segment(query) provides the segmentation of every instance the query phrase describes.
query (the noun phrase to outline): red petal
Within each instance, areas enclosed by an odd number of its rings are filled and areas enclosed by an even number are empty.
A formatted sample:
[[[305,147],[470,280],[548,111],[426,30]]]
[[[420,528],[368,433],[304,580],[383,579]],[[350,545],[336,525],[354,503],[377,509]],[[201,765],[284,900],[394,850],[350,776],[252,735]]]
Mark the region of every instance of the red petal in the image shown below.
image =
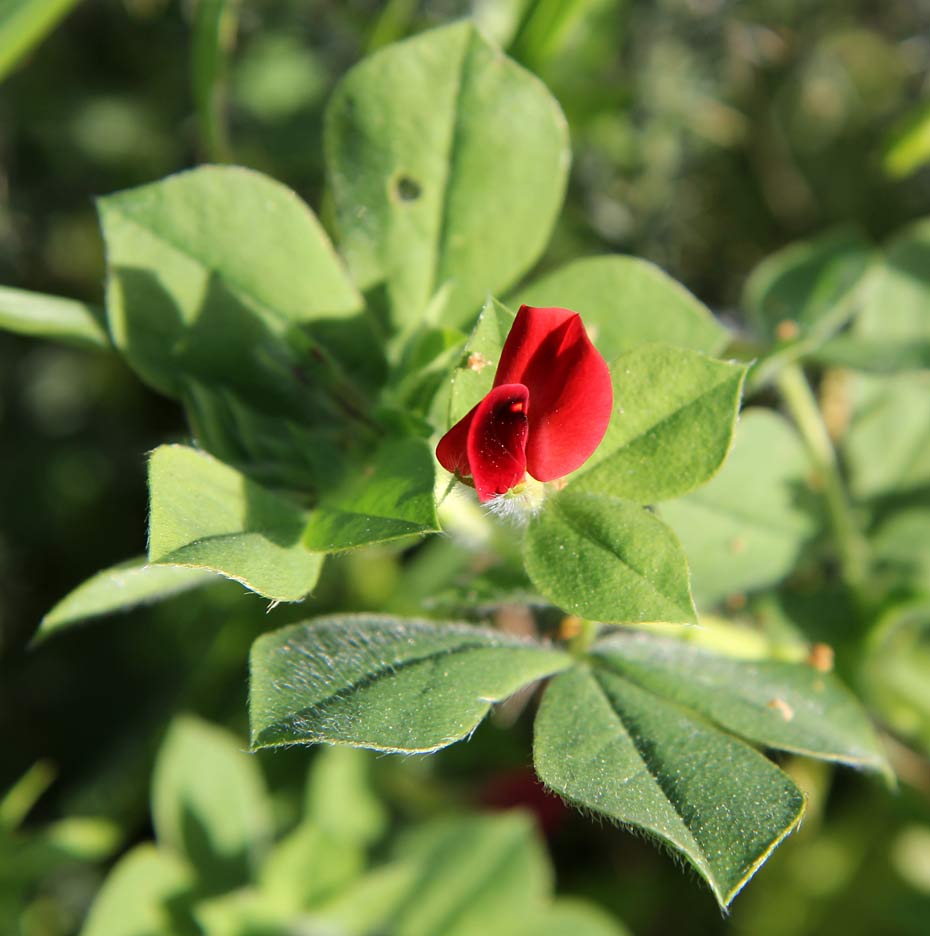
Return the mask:
[[[595,450],[606,432],[613,406],[612,384],[607,364],[588,338],[579,316],[567,309],[522,306],[505,343],[494,385],[521,383],[526,386],[533,403],[526,449],[527,468],[536,480],[547,481],[565,476],[582,465]]]
[[[467,457],[479,500],[484,502],[509,490],[524,479],[527,465],[525,451],[527,436],[529,393],[523,384],[509,384],[493,388],[471,413],[472,417],[467,436]]]
[[[443,436],[436,449],[436,455],[439,462],[446,470],[463,478],[471,477],[467,451],[467,445],[468,431],[478,408],[478,404]]]

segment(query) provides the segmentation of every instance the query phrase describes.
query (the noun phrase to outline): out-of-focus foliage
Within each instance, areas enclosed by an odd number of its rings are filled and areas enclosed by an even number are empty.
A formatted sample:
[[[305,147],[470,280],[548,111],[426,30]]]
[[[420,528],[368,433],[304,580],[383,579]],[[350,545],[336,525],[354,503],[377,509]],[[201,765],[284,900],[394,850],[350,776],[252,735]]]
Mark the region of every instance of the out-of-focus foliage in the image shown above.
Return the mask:
[[[322,175],[322,109],[337,79],[369,49],[467,14],[547,83],[569,117],[574,155],[567,205],[539,272],[587,254],[624,250],[658,262],[714,308],[734,308],[749,270],[777,247],[849,223],[876,241],[930,211],[925,135],[930,13],[926,0],[726,3],[700,0],[551,2],[527,0],[351,0],[345,3],[292,0],[236,5],[236,29],[216,27],[226,59],[192,55],[194,25],[210,5],[128,0],[82,4],[0,84],[0,283],[99,304],[104,260],[90,196],[148,182],[204,158],[230,157],[292,185],[332,225]],[[9,876],[0,877],[1,929],[35,936],[73,932],[103,878],[102,863],[119,842],[145,838],[147,788],[158,740],[168,718],[181,707],[242,728],[246,649],[268,625],[264,603],[223,584],[47,644],[28,656],[25,647],[41,617],[60,597],[100,568],[145,550],[144,453],[169,438],[187,439],[179,409],[147,392],[116,358],[0,335],[0,609],[2,789],[8,789],[42,757],[53,758],[60,778],[35,808],[11,807]],[[789,757],[784,766],[810,798],[809,819],[723,921],[709,900],[663,858],[629,836],[566,819],[551,840],[561,888],[598,898],[640,933],[923,933],[930,905],[930,774],[925,760],[897,741],[890,744],[904,792],[895,799],[860,778]],[[822,382],[838,428],[855,427],[842,449],[873,536],[877,564],[905,594],[881,616],[860,681],[887,725],[927,751],[926,644],[926,486],[920,459],[896,466],[867,459],[886,444],[881,406],[868,376]],[[475,560],[455,543],[433,542],[406,560],[391,545],[341,558],[316,596],[316,610],[410,609]],[[490,726],[440,760],[390,767],[385,781],[403,819],[473,800],[494,763],[500,771],[529,762],[526,730],[505,734]],[[700,606],[728,597],[731,611],[743,611],[745,590],[767,585],[811,551],[807,488],[792,440],[758,469],[773,474],[787,506],[755,504],[752,464],[742,499],[723,508],[750,507],[767,534],[759,547],[776,568],[720,583],[695,571]],[[803,566],[787,588],[748,602],[748,613],[776,634],[817,636],[837,644],[839,667],[855,669],[850,623],[857,613]],[[756,548],[737,527],[731,536],[709,486],[682,522],[682,541],[698,553],[730,549],[739,568]],[[269,774],[285,779],[304,769],[304,758],[285,753],[262,762]],[[904,375],[878,393],[921,401],[921,379]],[[221,898],[201,909],[201,925],[220,927],[236,913]],[[912,500],[902,499],[885,476],[892,467],[906,472]],[[839,338],[882,338],[867,320]],[[835,346],[832,359],[850,363],[855,348]],[[276,626],[303,615],[278,608]],[[285,795],[271,805],[297,818]]]

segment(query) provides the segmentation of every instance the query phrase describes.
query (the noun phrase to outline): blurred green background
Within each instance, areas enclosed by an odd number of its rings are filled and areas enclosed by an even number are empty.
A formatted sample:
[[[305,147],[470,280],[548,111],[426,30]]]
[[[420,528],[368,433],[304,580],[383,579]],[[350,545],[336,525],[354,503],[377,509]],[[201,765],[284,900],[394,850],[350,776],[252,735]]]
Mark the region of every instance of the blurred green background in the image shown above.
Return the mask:
[[[291,186],[326,218],[321,139],[322,109],[337,78],[371,49],[466,15],[548,84],[569,118],[574,157],[566,208],[541,267],[601,252],[628,252],[654,260],[734,324],[740,323],[736,302],[747,274],[766,254],[791,241],[839,225],[852,225],[876,240],[930,211],[930,2],[926,0],[662,0],[658,2],[466,0],[259,0],[230,5],[221,26],[228,55],[213,124],[198,107],[196,24],[205,7],[166,0],[84,0],[0,83],[0,284],[102,302],[104,267],[92,198],[219,157],[258,168]],[[280,607],[268,617],[264,601],[230,583],[92,625],[30,650],[27,645],[44,611],[96,570],[145,551],[144,454],[161,441],[186,437],[178,407],[144,388],[118,359],[0,334],[0,792],[40,762],[34,793],[50,784],[16,836],[0,844],[0,929],[31,934],[73,933],[106,870],[105,854],[151,834],[147,803],[152,762],[168,718],[184,709],[245,733],[246,662],[249,642],[266,629],[322,611],[377,608],[389,594],[429,582],[429,555],[405,563],[395,550],[374,550],[332,562],[313,608]],[[638,933],[921,934],[930,929],[930,769],[925,761],[902,749],[903,784],[895,796],[853,773],[798,760],[784,764],[813,792],[808,819],[723,918],[699,882],[646,842],[567,813],[548,834],[561,892],[591,895]],[[494,799],[508,773],[531,762],[528,722],[484,725],[471,741],[427,760],[377,760],[374,779],[397,824]],[[58,854],[13,874],[14,855],[63,816],[111,818],[124,845],[100,849],[101,860],[80,861]],[[295,798],[313,751],[258,757],[276,798]]]

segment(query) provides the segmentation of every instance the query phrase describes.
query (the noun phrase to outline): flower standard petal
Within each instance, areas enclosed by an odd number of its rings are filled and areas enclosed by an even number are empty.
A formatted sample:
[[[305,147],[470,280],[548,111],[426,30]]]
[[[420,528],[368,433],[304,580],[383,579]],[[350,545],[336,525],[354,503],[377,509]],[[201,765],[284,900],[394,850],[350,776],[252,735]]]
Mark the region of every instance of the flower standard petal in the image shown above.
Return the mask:
[[[528,429],[529,391],[523,384],[506,384],[493,388],[474,410],[467,432],[467,453],[468,463],[480,502],[485,502],[508,491],[525,478],[527,464],[525,451]]]
[[[539,481],[549,481],[565,476],[580,467],[593,453],[606,432],[613,408],[612,384],[607,364],[591,342],[577,313],[562,308],[537,308],[522,306],[503,349],[494,385],[517,382],[528,388],[533,404],[529,419],[526,453],[528,472]]]

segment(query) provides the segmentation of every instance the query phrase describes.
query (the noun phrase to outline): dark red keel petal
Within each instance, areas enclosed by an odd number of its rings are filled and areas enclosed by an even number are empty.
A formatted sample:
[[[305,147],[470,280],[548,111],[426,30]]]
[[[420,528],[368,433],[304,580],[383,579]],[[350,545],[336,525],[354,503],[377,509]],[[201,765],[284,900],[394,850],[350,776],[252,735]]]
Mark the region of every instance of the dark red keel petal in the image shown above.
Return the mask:
[[[593,453],[604,436],[612,413],[613,399],[612,383],[606,362],[590,341],[577,314],[562,308],[537,308],[522,306],[503,349],[495,384],[521,383],[528,388],[533,404],[526,447],[527,466],[530,474],[539,481],[548,481],[563,477],[580,467]]]
[[[485,502],[508,491],[524,479],[527,466],[525,448],[527,443],[529,396],[528,388],[521,384],[508,384],[494,387],[473,412],[467,434],[467,458],[479,500]]]

